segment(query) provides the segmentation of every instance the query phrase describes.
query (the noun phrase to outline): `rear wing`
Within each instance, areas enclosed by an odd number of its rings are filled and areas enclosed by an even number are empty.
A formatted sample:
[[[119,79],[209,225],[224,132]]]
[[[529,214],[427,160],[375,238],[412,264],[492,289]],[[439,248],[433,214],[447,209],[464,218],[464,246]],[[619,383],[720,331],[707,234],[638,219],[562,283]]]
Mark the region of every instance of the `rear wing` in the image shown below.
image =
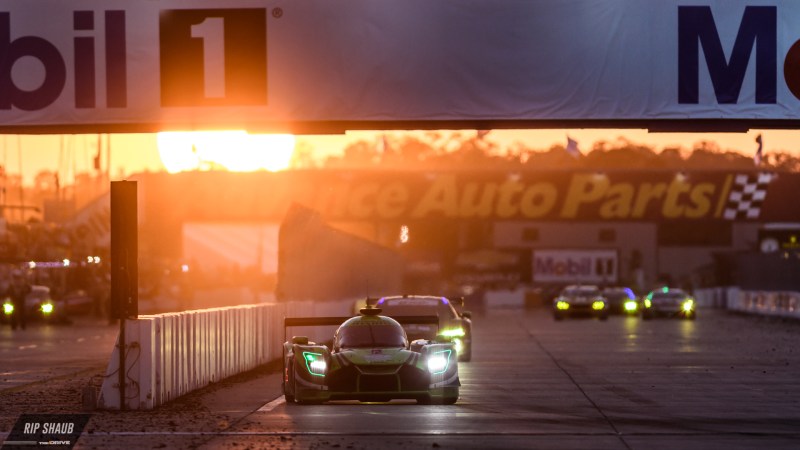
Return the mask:
[[[346,317],[288,317],[284,319],[284,324],[285,328],[299,326],[337,326],[352,318],[351,315]],[[426,316],[404,316],[390,317],[402,325],[413,324],[439,324],[439,317],[435,315],[430,315]]]
[[[452,304],[455,306],[462,307],[464,306],[464,297],[444,297]],[[365,303],[369,306],[375,306],[379,302],[381,298],[377,297],[367,297]]]
[[[287,340],[286,332],[287,328],[292,327],[317,326],[338,326],[354,316],[340,317],[329,317],[286,317],[284,320],[284,341]],[[415,324],[432,324],[438,327],[439,323],[439,317],[435,315],[427,316],[406,316],[390,317],[402,325]]]
[[[459,307],[464,307],[464,297],[447,297],[448,301],[453,305]]]

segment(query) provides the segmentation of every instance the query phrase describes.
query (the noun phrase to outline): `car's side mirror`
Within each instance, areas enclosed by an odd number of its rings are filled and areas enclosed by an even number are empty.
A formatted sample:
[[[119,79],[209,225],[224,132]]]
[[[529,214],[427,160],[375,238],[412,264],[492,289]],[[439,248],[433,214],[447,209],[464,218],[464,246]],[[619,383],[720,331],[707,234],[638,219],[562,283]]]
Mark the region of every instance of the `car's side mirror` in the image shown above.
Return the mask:
[[[465,311],[460,315],[464,318],[471,319],[472,315],[470,311]]]
[[[306,336],[293,336],[291,342],[292,340],[292,344],[307,345],[308,345],[309,341],[308,337]]]

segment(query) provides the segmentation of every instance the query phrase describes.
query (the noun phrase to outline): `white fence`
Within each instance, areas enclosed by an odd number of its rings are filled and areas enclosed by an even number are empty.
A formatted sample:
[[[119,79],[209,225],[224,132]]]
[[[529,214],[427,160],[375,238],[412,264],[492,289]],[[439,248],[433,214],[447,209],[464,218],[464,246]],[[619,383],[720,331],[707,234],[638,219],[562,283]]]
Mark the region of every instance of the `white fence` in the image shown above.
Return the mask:
[[[239,373],[244,372],[281,357],[284,338],[283,318],[287,317],[314,316],[344,316],[352,314],[353,300],[338,302],[293,302],[249,305],[142,316],[135,320],[126,321],[125,335],[126,361],[124,371],[126,409],[151,409],[190,392]],[[121,409],[119,386],[119,337],[108,366],[97,406],[106,409]],[[332,331],[308,329],[296,334],[310,335],[312,339],[323,340],[332,338]]]
[[[800,318],[800,292],[788,291],[745,291],[735,287],[724,287],[720,288],[699,289],[695,291],[695,296],[700,304],[704,303],[709,306],[717,306],[724,307],[730,310],[762,315],[792,318]]]

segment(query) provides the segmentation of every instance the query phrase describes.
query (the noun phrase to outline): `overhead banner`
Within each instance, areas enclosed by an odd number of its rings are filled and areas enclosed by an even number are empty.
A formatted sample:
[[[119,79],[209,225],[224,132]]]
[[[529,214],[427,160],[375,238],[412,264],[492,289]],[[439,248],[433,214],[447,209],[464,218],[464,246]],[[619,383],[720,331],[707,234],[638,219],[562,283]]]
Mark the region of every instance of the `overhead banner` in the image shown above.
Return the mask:
[[[2,0],[0,11],[0,130],[23,132],[98,132],[230,128],[243,128],[255,131],[320,132],[364,129],[456,127],[481,129],[511,127],[637,126],[691,129],[714,127],[797,127],[800,108],[800,1],[708,0],[700,3],[681,0],[382,0],[129,0],[121,3],[104,0]]]
[[[790,173],[702,171],[677,172],[669,170],[627,170],[603,172],[539,171],[512,172],[498,171],[403,172],[390,171],[307,171],[253,174],[218,173],[144,174],[140,176],[144,221],[242,221],[281,220],[291,204],[298,203],[318,211],[326,221],[408,221],[441,219],[474,220],[620,221],[736,221],[797,222],[800,215],[800,204],[795,200],[800,188],[800,175]]]

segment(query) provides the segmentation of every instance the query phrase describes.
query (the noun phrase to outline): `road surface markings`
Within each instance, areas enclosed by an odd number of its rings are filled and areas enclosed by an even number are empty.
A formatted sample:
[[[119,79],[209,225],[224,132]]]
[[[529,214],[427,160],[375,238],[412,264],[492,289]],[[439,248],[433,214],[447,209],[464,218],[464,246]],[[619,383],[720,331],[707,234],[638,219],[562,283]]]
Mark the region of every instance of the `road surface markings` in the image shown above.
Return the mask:
[[[102,432],[98,431],[84,431],[80,437],[105,436],[128,437],[149,436],[288,436],[345,436],[368,437],[425,437],[429,436],[452,437],[497,436],[583,436],[587,437],[608,436],[620,436],[612,431],[602,432],[543,432],[529,431],[491,432],[447,431],[404,432],[400,431],[390,432],[302,431],[192,431],[153,431],[149,432],[119,431]],[[707,432],[689,431],[678,431],[674,432],[641,432],[623,433],[627,436],[633,436],[650,437],[654,436],[669,437],[694,436],[728,436],[747,435],[747,433],[736,431],[711,431]],[[776,437],[797,437],[799,433],[791,432],[780,432],[770,434]],[[0,439],[9,436],[9,432],[0,432]]]
[[[257,412],[269,412],[271,411],[278,406],[285,403],[285,398],[282,396],[279,397],[267,403],[257,410]]]

